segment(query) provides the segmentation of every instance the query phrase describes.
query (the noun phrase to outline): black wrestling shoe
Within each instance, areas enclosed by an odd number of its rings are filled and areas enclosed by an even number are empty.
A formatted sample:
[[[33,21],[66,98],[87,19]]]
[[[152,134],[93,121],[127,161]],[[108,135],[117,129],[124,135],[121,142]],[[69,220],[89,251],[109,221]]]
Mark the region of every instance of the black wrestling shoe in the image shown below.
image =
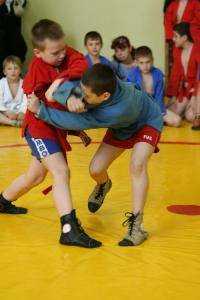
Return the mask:
[[[25,214],[29,211],[27,209],[22,207],[18,207],[12,204],[13,203],[9,201],[4,199],[0,199],[0,213],[11,214]]]
[[[76,214],[74,209],[70,214],[65,215],[61,217],[61,228],[62,232],[60,238],[60,243],[64,245],[69,245],[78,246],[86,248],[95,248],[99,247],[103,244],[102,243],[92,238],[85,233],[79,221],[76,217]]]

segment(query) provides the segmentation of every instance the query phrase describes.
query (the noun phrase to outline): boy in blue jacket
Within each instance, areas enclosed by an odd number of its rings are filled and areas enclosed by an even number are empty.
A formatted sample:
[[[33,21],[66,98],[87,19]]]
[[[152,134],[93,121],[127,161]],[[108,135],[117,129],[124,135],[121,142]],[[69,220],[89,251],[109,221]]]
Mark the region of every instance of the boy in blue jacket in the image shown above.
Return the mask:
[[[146,46],[141,46],[136,49],[135,57],[137,65],[133,70],[129,73],[128,80],[129,81],[136,84],[144,91],[148,94],[153,97],[154,101],[158,104],[161,110],[163,116],[163,120],[167,126],[178,127],[181,125],[181,117],[170,110],[166,108],[164,98],[164,87],[163,74],[161,70],[153,66],[153,56],[152,52],[150,48]]]
[[[85,57],[88,63],[89,68],[90,67],[94,64],[98,63],[102,63],[108,65],[113,69],[114,69],[114,67],[110,61],[105,57],[101,55],[100,54],[101,50],[103,46],[103,40],[101,36],[98,32],[94,31],[91,31],[87,33],[84,38],[84,45],[88,53],[87,54]]]
[[[120,246],[132,246],[141,244],[148,236],[148,233],[143,230],[142,225],[143,212],[148,189],[148,179],[147,168],[148,162],[153,152],[158,152],[157,144],[163,127],[162,116],[160,109],[147,94],[139,90],[130,83],[122,81],[116,78],[114,72],[109,66],[102,64],[96,64],[84,72],[79,87],[79,82],[67,82],[61,85],[57,91],[53,94],[53,98],[58,102],[68,107],[69,112],[48,108],[33,94],[29,96],[28,103],[28,108],[33,112],[41,119],[56,127],[64,129],[79,129],[108,128],[105,136],[90,164],[90,173],[92,177],[97,183],[89,198],[88,205],[89,210],[94,213],[100,208],[108,191],[110,190],[112,184],[107,171],[112,162],[123,153],[125,149],[133,149],[130,163],[131,175],[133,190],[133,207],[132,212],[126,214],[127,219],[123,224],[128,226],[128,233],[119,243]]]

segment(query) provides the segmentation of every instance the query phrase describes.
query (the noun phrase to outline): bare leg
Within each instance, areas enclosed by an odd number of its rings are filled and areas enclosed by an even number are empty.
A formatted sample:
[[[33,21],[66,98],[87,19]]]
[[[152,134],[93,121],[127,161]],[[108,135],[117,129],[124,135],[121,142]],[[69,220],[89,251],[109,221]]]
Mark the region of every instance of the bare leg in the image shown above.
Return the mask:
[[[105,143],[101,143],[91,162],[90,167],[90,171],[91,177],[95,180],[97,184],[94,189],[90,195],[88,199],[88,208],[90,212],[95,213],[101,206],[107,194],[111,188],[112,187],[112,183],[108,176],[107,170],[110,165],[124,150],[124,149],[119,148],[109,145]]]
[[[21,196],[27,192],[32,188],[37,185],[43,181],[46,175],[48,170],[50,171],[53,177],[53,194],[58,210],[61,215],[66,214],[71,212],[72,208],[71,199],[71,195],[69,187],[69,172],[66,163],[65,159],[62,153],[59,152],[51,155],[42,160],[42,164],[34,157],[33,157],[29,168],[27,172],[14,180],[11,184],[3,193],[3,195],[7,200],[12,201],[17,200]]]
[[[186,107],[185,112],[185,117],[187,121],[192,122],[193,122],[195,118],[196,104],[196,100],[195,96],[192,96]]]
[[[32,188],[42,182],[46,176],[47,172],[46,168],[34,157],[33,157],[31,161],[30,166],[27,172],[27,173],[24,174],[18,177],[4,190],[3,195],[6,199],[10,201],[14,201],[16,200],[27,192]]]
[[[89,248],[95,248],[101,246],[102,243],[93,239],[85,233],[83,229],[77,219],[75,211],[73,208],[70,187],[70,173],[64,155],[60,152],[51,155],[43,159],[43,162],[45,166],[51,174],[53,179],[53,197],[58,211],[60,216],[61,225],[62,227],[60,239],[60,243],[66,245],[72,245],[84,247]]]
[[[12,120],[7,117],[7,116],[2,113],[0,113],[0,124],[5,125],[15,126],[16,120]]]
[[[50,155],[42,160],[42,163],[39,162],[33,157],[31,165],[27,173],[17,178],[4,192],[3,199],[1,196],[0,203],[0,212],[13,214],[14,213],[22,214],[27,212],[26,208],[16,207],[10,203],[7,205],[7,199],[11,200],[15,200],[33,187],[42,181],[46,175],[48,169],[53,177],[53,196],[59,213],[61,217],[60,219],[62,228],[60,239],[60,243],[66,245],[71,245],[84,247],[89,248],[95,248],[101,246],[102,243],[91,238],[84,231],[77,220],[75,210],[72,210],[72,206],[71,195],[69,185],[69,172],[66,161],[63,154],[60,152]]]
[[[101,184],[106,182],[108,178],[108,174],[107,171],[111,163],[124,152],[124,149],[115,147],[107,144],[105,143],[101,143],[90,164],[90,174],[93,179],[98,183],[96,184]]]
[[[195,130],[200,130],[200,81],[198,81],[197,91],[197,95],[196,95],[194,108],[195,110],[195,120],[194,118],[192,129]]]
[[[177,127],[181,126],[182,119],[181,118],[179,115],[168,109],[166,111],[165,117],[164,115],[163,120],[166,124],[167,125],[173,127]]]
[[[134,145],[131,157],[131,163],[130,168],[132,180],[133,198],[133,213],[127,213],[126,216],[127,218],[124,224],[128,226],[128,233],[119,243],[120,246],[135,246],[141,244],[144,240],[148,238],[148,233],[143,230],[142,226],[143,216],[143,212],[148,190],[148,182],[149,184],[148,178],[147,167],[149,159],[153,152],[154,151],[154,147],[147,143],[143,142],[140,142]]]
[[[197,93],[196,98],[196,107],[195,111],[196,115],[200,116],[200,81],[198,81]]]
[[[148,182],[149,184],[147,169],[148,162],[150,158],[150,157],[154,151],[154,147],[151,145],[147,143],[143,142],[140,142],[134,145],[131,157],[131,162],[130,169],[132,181],[133,197],[133,213],[135,214],[139,212],[142,213],[144,208],[145,203],[148,189]]]
[[[72,204],[70,186],[70,173],[65,159],[62,153],[58,152],[51,155],[43,159],[42,161],[44,165],[51,174],[53,179],[53,191],[52,189],[54,201],[60,216],[62,216],[68,214],[72,211],[73,207]]]
[[[175,97],[174,96],[171,100],[171,103],[168,107],[169,110],[180,116],[183,114],[188,104],[188,100],[184,97],[182,102],[179,102],[177,98]]]

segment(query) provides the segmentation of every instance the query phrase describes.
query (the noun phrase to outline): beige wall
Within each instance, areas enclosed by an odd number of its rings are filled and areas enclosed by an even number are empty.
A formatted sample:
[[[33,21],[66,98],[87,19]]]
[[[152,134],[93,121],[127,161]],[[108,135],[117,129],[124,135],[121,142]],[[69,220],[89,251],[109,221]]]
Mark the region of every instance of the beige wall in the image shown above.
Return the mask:
[[[85,33],[91,30],[96,30],[101,33],[104,41],[104,47],[101,53],[111,59],[112,53],[110,48],[111,40],[116,37],[122,34],[128,36],[135,47],[142,45],[147,45],[151,47],[153,51],[155,60],[155,65],[163,70],[164,68],[164,53],[163,30],[163,15],[162,11],[163,1],[159,0],[100,0],[28,0],[27,8],[23,18],[23,30],[25,38],[29,46],[28,60],[31,55],[30,32],[32,25],[41,18],[50,18],[57,21],[62,25],[67,36],[67,43],[83,52],[84,51],[83,40]]]

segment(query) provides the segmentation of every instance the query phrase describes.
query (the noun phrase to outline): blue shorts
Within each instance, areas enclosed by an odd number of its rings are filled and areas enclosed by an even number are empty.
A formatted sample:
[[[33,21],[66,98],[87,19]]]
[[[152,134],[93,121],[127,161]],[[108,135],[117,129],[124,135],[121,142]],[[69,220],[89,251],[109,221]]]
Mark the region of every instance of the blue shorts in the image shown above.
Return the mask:
[[[54,140],[50,140],[46,138],[32,138],[30,134],[28,127],[25,134],[25,137],[30,148],[31,148],[31,152],[32,156],[36,157],[39,161],[44,158],[50,155],[58,152],[62,152],[61,146],[60,146],[58,142]]]

